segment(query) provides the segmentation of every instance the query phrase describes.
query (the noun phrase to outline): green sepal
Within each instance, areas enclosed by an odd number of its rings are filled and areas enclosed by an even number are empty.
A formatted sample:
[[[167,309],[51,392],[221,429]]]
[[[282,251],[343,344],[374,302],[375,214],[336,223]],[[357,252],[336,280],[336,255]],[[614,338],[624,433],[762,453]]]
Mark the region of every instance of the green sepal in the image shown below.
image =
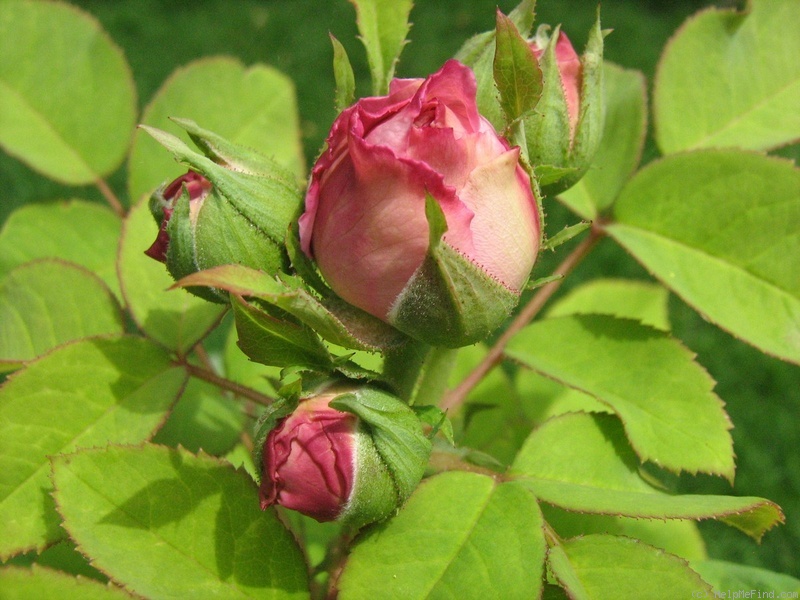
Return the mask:
[[[418,405],[416,406],[410,406],[422,423],[430,426],[431,430],[428,435],[428,439],[433,439],[439,431],[443,436],[451,445],[455,445],[454,434],[453,427],[445,412],[433,405]]]
[[[218,194],[215,188],[201,200],[191,201],[185,186],[173,206],[173,212],[167,224],[167,230],[170,240],[166,255],[166,266],[173,278],[178,280],[195,272],[223,264],[237,263],[255,267],[274,273],[288,268],[288,261],[283,249],[249,223],[226,199]],[[228,303],[227,294],[218,290],[196,286],[187,289],[192,293],[207,300],[218,303]],[[163,215],[162,187],[151,198],[151,211],[157,219],[159,209]]]
[[[287,232],[285,243],[291,265],[295,273],[301,277],[303,281],[322,297],[327,298],[334,296],[334,292],[327,286],[314,264],[302,250],[299,235],[299,227],[296,221]]]
[[[409,341],[400,332],[376,318],[336,298],[320,300],[306,288],[305,284],[300,278],[284,275],[276,277],[242,265],[226,265],[191,274],[175,283],[176,287],[206,286],[218,288],[240,296],[257,298],[292,315],[329,342],[345,348],[370,351],[380,351],[401,346]]]
[[[540,101],[534,113],[524,120],[526,137],[528,141],[529,160],[536,166],[545,165],[568,168],[571,148],[571,135],[567,103],[562,84],[555,51],[560,32],[560,26],[556,26],[549,37],[547,44],[539,60],[544,79],[544,84]],[[535,37],[545,39],[549,25],[541,25]]]
[[[426,215],[429,224],[430,238],[428,252],[422,264],[413,275],[392,306],[387,318],[395,327],[410,336],[431,345],[453,348],[469,345],[484,339],[500,326],[517,304],[519,295],[504,286],[441,239],[447,229],[445,217],[437,201],[427,193],[426,198]]]
[[[497,89],[494,79],[494,60],[496,49],[496,29],[478,34],[467,40],[456,54],[455,58],[472,69],[476,76],[477,88],[477,103],[480,114],[488,119],[498,131],[502,131],[505,125],[505,118],[497,94]],[[508,17],[521,35],[527,37],[533,24],[535,15],[535,0],[523,0],[518,6],[509,13]]]
[[[605,119],[604,72],[603,62],[604,40],[605,33],[601,28],[599,6],[597,16],[589,35],[585,49],[581,58],[582,66],[581,104],[572,152],[573,160],[578,168],[585,164],[584,171],[592,163],[602,137]]]
[[[194,226],[195,248],[198,270],[214,267],[223,264],[243,264],[270,273],[285,272],[288,268],[288,257],[282,245],[256,226],[233,205],[228,198],[223,197],[215,187],[205,199],[197,211]]]
[[[394,482],[388,467],[379,452],[372,438],[370,428],[361,422],[355,434],[356,457],[357,470],[349,501],[337,520],[354,529],[383,520],[392,515],[400,507]],[[333,408],[342,409],[331,403]]]
[[[496,48],[493,63],[493,78],[500,95],[500,104],[508,124],[531,112],[536,107],[543,90],[542,71],[528,42],[523,38],[510,18],[498,10],[496,14]]]
[[[364,387],[338,396],[329,403],[330,407],[357,415],[369,435],[380,459],[387,469],[392,482],[394,494],[394,507],[400,506],[411,494],[419,483],[425,471],[432,447],[430,440],[425,436],[419,419],[409,407],[396,397],[377,389]],[[368,504],[367,495],[373,492],[371,482],[367,481],[363,487],[357,484],[351,502],[355,502],[353,508]]]
[[[349,58],[345,49],[338,39],[329,33],[333,49],[333,68],[336,85],[335,90],[334,104],[337,113],[342,111],[353,103],[355,95],[355,82],[354,73]]]
[[[195,230],[190,209],[190,198],[185,186],[173,207],[173,212],[166,229],[170,239],[166,254],[166,266],[171,276],[177,280],[199,270],[195,240]],[[197,286],[186,289],[191,293],[206,300],[217,303],[227,303],[227,297],[219,291],[205,287]],[[151,206],[156,205],[155,198],[160,191],[151,197]]]
[[[295,182],[295,178],[291,171],[273,160],[250,148],[236,144],[209,130],[204,129],[191,119],[172,117],[172,121],[185,130],[193,142],[202,152],[206,156],[217,164],[237,172],[274,178],[288,187],[294,187],[300,194],[300,190]]]
[[[546,239],[542,244],[541,248],[544,250],[553,250],[563,244],[572,239],[587,229],[591,228],[592,224],[590,221],[583,221],[566,227],[555,235]]]
[[[526,284],[525,289],[531,291],[539,288],[549,283],[563,279],[565,275],[559,274],[551,275],[531,280]]]

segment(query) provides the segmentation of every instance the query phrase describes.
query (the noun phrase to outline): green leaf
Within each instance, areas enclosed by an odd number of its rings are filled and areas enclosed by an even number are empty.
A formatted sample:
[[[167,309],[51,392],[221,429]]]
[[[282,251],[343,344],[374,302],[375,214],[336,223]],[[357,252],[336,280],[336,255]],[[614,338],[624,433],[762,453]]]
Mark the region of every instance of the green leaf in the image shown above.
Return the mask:
[[[116,254],[122,222],[112,211],[101,205],[80,200],[26,205],[14,211],[5,222],[0,233],[0,276],[22,263],[39,258],[60,258],[82,266],[99,276],[116,295],[120,296],[116,267]]]
[[[761,592],[763,598],[770,598],[773,592],[775,598],[780,598],[781,593],[800,593],[800,580],[791,576],[759,568],[717,560],[703,560],[690,563],[693,569],[697,572],[719,592],[723,594],[729,591],[748,590],[757,590]]]
[[[142,118],[144,123],[177,135],[183,135],[183,129],[168,117],[188,118],[236,143],[250,147],[287,168],[299,179],[304,178],[305,170],[299,131],[299,124],[294,87],[290,79],[271,67],[259,64],[246,67],[232,58],[218,57],[199,60],[176,71],[162,86],[146,109]],[[151,193],[157,186],[182,174],[187,170],[178,164],[149,136],[137,131],[128,165],[130,175],[128,186],[130,196],[135,203],[142,195]]]
[[[696,522],[692,520],[671,519],[667,520],[646,519],[585,513],[572,512],[544,503],[541,507],[546,521],[560,537],[567,538],[596,533],[605,533],[635,538],[688,560],[705,560],[707,556],[706,547]]]
[[[379,350],[404,344],[406,338],[396,330],[374,317],[340,300],[328,299],[323,303],[305,289],[300,279],[288,277],[278,279],[262,272],[239,265],[228,265],[205,270],[183,278],[175,285],[186,287],[194,285],[216,287],[244,297],[255,297],[291,314],[327,340],[343,347],[365,350]]]
[[[624,69],[612,63],[604,62],[604,76],[605,117],[602,135],[597,152],[591,166],[584,176],[572,187],[559,195],[559,199],[581,217],[588,219],[594,219],[611,205],[628,179],[634,172],[641,158],[647,127],[646,80],[639,71]]]
[[[49,457],[81,447],[89,447],[110,443],[137,443],[149,438],[162,423],[185,382],[184,370],[173,366],[167,353],[149,341],[133,337],[84,340],[60,348],[33,362],[7,380],[0,390],[0,532],[0,558],[28,549],[39,549],[63,536],[50,496]]]
[[[62,572],[34,565],[30,568],[6,567],[0,569],[0,588],[3,592],[3,597],[8,599],[61,598],[79,598],[83,600],[129,600],[133,597],[120,588],[108,585],[82,577],[74,577]]]
[[[383,95],[387,93],[390,80],[393,79],[395,67],[406,41],[406,37],[410,28],[408,17],[413,4],[411,0],[350,0],[354,6],[357,14],[357,22],[360,38],[365,47],[371,75],[373,95]]]
[[[503,369],[494,369],[470,392],[463,410],[456,412],[454,419],[461,425],[457,443],[463,446],[489,454],[503,465],[509,465],[535,424],[528,416],[523,405],[524,398],[519,395],[509,374]],[[451,388],[464,379],[480,362],[486,356],[487,348],[483,343],[459,349],[455,371],[451,379]]]
[[[0,334],[0,372],[8,367],[15,368],[57,346],[77,339],[107,334],[122,334],[124,330],[121,310],[116,300],[101,280],[81,267],[57,259],[40,259],[17,267],[0,280],[0,322],[4,324]]]
[[[255,390],[267,396],[275,397],[278,389],[270,382],[277,382],[281,377],[281,369],[277,367],[271,367],[251,361],[241,350],[238,346],[238,336],[235,327],[231,327],[225,343],[223,354],[223,363],[225,377],[235,382]]]
[[[372,599],[377,598],[410,600],[456,596],[461,599],[537,597],[542,584],[542,566],[545,549],[541,514],[533,497],[516,484],[499,484],[489,477],[465,472],[450,472],[433,477],[423,482],[396,517],[369,530],[359,541],[348,560],[339,581],[340,597],[344,600]]]
[[[672,471],[704,472],[734,478],[734,462],[729,420],[723,409],[723,403],[712,391],[714,382],[704,369],[694,361],[692,353],[678,341],[661,332],[632,321],[601,315],[577,315],[537,321],[517,334],[507,349],[507,355],[540,373],[593,396],[613,409],[620,417],[633,447],[640,458]]]
[[[118,264],[120,281],[124,298],[134,320],[147,335],[170,349],[186,354],[218,321],[226,307],[210,303],[194,296],[183,290],[167,290],[174,283],[164,265],[146,256],[144,252],[156,238],[158,227],[151,215],[146,201],[142,201],[131,209],[125,221],[119,253]]]
[[[568,387],[552,379],[546,377],[534,371],[523,369],[515,373],[514,382],[517,394],[520,398],[521,409],[529,425],[524,437],[517,445],[517,450],[521,447],[533,427],[542,423],[551,417],[571,412],[584,412],[613,414],[613,410],[590,395],[576,389]],[[511,460],[506,463],[510,464]]]
[[[542,93],[543,87],[542,73],[537,60],[527,41],[523,38],[510,18],[497,9],[496,16],[496,47],[493,65],[493,73],[495,82],[500,95],[500,103],[507,120],[511,122],[521,117],[535,108]]]
[[[108,577],[90,565],[89,559],[80,553],[71,540],[66,539],[48,547],[43,551],[37,554],[31,553],[24,555],[19,555],[11,559],[11,562],[20,566],[28,566],[32,564],[57,570],[68,574],[91,578],[104,583],[109,581]],[[32,561],[28,564],[17,562],[23,557]]]
[[[354,100],[355,90],[355,82],[353,70],[346,51],[342,44],[331,34],[329,34],[332,43],[333,51],[333,69],[336,83],[334,104],[337,112],[341,112],[352,104]]]
[[[763,351],[800,365],[800,230],[796,225],[800,220],[800,171],[787,161],[752,153],[710,150],[671,156],[650,165],[639,173],[622,192],[614,212],[616,222],[607,228],[607,232],[661,281],[712,322]]]
[[[121,50],[115,45],[92,17],[66,4],[33,2],[3,2],[0,6],[0,145],[9,153],[50,178],[69,184],[91,183],[115,171],[127,152],[136,117],[136,97],[133,79]]]
[[[644,281],[628,279],[595,279],[574,289],[550,306],[546,314],[549,318],[574,314],[605,314],[623,318],[640,320],[643,324],[665,331],[670,331],[668,308],[668,291],[660,285]]]
[[[197,379],[191,378],[184,391],[172,410],[169,417],[153,438],[152,442],[176,447],[180,446],[192,452],[202,450],[214,456],[220,456],[231,450],[239,440],[245,425],[244,407],[232,397],[226,397],[218,387]]]
[[[195,456],[183,450],[146,445],[142,447],[112,447],[80,451],[54,459],[53,470],[56,500],[71,536],[83,551],[92,557],[95,565],[134,593],[149,598],[183,597],[270,598],[308,598],[306,569],[302,555],[294,539],[271,511],[259,511],[257,487],[249,476],[222,461],[203,455]]]
[[[519,480],[541,500],[571,511],[654,519],[720,519],[759,540],[766,531],[785,519],[778,505],[760,498],[704,495],[673,495],[651,485],[640,474],[641,464],[627,442],[623,428],[617,419],[609,415],[573,413],[551,419],[531,434],[510,469],[520,476]]]
[[[775,148],[800,138],[800,63],[795,59],[800,53],[800,38],[797,34],[797,24],[800,20],[800,5],[794,0],[750,0],[750,12],[744,15],[731,10],[708,9],[699,13],[687,21],[669,43],[663,54],[657,70],[654,98],[654,116],[657,141],[663,153],[668,154],[688,149],[737,146],[760,150]]]
[[[713,597],[712,588],[693,571],[684,560],[634,539],[605,535],[590,535],[563,541],[548,551],[548,563],[553,573],[572,599],[579,600],[618,598],[670,598]]]
[[[331,357],[320,339],[313,330],[296,320],[276,317],[237,296],[232,296],[231,300],[236,321],[236,327],[239,337],[239,347],[250,359],[261,364],[282,367],[302,366],[322,371],[332,370],[333,364]]]

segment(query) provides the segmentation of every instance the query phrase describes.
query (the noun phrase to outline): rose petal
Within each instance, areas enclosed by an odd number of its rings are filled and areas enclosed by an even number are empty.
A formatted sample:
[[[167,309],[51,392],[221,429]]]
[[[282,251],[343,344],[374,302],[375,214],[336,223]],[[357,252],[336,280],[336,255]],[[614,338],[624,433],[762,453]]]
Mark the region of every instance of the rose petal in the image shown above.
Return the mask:
[[[471,225],[473,250],[462,247],[457,237],[445,233],[445,240],[480,265],[490,274],[512,290],[519,291],[528,278],[538,250],[539,230],[536,202],[532,193],[528,176],[518,165],[519,149],[515,148],[474,169],[460,194],[460,199],[475,213]]]

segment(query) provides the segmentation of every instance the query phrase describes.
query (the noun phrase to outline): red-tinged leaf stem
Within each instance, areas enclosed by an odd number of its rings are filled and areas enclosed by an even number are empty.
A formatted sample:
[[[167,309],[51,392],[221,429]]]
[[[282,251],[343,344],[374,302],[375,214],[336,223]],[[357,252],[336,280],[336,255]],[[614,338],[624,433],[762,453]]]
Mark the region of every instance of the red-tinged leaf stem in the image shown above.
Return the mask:
[[[542,286],[532,297],[490,349],[484,358],[467,377],[463,379],[459,385],[447,392],[439,406],[444,410],[455,411],[463,404],[470,391],[496,366],[501,362],[505,348],[512,338],[534,318],[558,289],[564,279],[582,260],[605,234],[599,226],[595,225],[590,230],[589,235],[569,253],[554,271],[552,275],[560,275],[561,277]]]
[[[94,181],[96,186],[116,214],[121,218],[125,216],[126,210],[119,199],[104,179],[99,178]]]
[[[217,386],[222,389],[232,392],[233,394],[265,406],[270,406],[274,399],[255,390],[220,376],[208,369],[200,366],[190,364],[186,362],[179,362],[178,364],[186,369],[187,373],[192,376]]]

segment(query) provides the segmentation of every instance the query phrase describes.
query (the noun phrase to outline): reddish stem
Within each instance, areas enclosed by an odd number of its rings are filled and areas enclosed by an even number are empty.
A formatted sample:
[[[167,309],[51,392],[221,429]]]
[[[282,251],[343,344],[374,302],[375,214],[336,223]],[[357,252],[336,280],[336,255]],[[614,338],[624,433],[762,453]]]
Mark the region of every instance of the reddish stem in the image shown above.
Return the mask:
[[[124,207],[108,184],[102,179],[98,178],[95,182],[95,184],[103,196],[114,211],[120,218],[124,217],[126,212]]]

